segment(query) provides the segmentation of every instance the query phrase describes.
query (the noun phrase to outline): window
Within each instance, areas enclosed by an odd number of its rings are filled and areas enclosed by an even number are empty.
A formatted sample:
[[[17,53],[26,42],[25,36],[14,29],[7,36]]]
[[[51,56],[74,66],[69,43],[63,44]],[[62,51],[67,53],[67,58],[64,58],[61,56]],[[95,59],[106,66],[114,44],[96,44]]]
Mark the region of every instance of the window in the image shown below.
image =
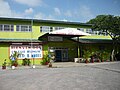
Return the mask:
[[[3,29],[3,25],[0,25],[0,31],[4,30]]]
[[[31,32],[32,30],[32,26],[30,25],[16,25],[16,31],[21,32]]]
[[[52,32],[53,31],[53,27],[47,26],[41,26],[40,28],[40,32]]]
[[[0,31],[14,31],[14,25],[6,24],[0,24]]]
[[[65,29],[63,28],[65,27],[55,27],[45,26],[41,26],[40,28],[40,32],[47,32],[45,33],[51,32],[55,30]]]
[[[55,27],[55,31],[56,30],[64,29],[64,27]]]

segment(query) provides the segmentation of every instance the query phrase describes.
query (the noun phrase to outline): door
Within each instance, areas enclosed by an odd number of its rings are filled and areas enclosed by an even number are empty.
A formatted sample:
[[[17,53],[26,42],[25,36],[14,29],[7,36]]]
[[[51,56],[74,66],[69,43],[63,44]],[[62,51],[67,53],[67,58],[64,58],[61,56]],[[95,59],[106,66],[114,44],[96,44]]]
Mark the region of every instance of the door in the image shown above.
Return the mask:
[[[55,50],[55,58],[57,62],[61,62],[62,60],[62,51],[60,50]]]
[[[66,50],[62,50],[62,61],[68,61],[68,50],[64,49]]]

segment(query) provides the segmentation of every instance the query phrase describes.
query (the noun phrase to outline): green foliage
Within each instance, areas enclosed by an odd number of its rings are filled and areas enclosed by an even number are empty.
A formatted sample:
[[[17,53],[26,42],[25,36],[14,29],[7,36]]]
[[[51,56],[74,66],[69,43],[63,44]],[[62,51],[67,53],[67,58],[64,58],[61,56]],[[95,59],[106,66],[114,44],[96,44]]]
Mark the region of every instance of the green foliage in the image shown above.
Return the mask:
[[[29,66],[31,64],[30,59],[25,58],[24,60],[23,58],[22,65],[26,66],[24,65],[27,65]]]
[[[47,65],[50,61],[50,57],[49,59],[48,54],[47,54],[43,56],[43,60],[40,62],[42,66],[43,65]]]
[[[90,58],[91,54],[92,54],[92,52],[88,50],[85,50],[83,51],[84,53],[83,57],[87,59]]]
[[[18,64],[17,60],[20,54],[16,51],[14,51],[14,52],[10,57],[11,66],[14,66],[12,65],[17,66]]]
[[[11,66],[17,66],[18,64],[17,60],[12,61],[11,59],[10,63],[11,61]]]
[[[7,62],[6,64],[6,59],[5,59],[3,64],[2,65],[2,66],[6,66]]]
[[[103,50],[105,51],[101,51],[100,54],[100,59],[103,60],[109,60],[110,58],[110,52]]]
[[[116,39],[120,37],[120,17],[119,16],[107,15],[99,15],[95,18],[90,20],[88,23],[93,24],[92,29],[94,30],[106,32],[110,35],[112,39]]]
[[[112,53],[114,53],[110,56],[112,56],[112,60],[116,59],[115,58],[115,54],[118,52],[120,44],[120,16],[106,15],[98,15],[96,18],[92,19],[88,22],[86,23],[94,24],[92,26],[92,30],[95,30],[105,32],[112,38],[113,42],[113,49]]]

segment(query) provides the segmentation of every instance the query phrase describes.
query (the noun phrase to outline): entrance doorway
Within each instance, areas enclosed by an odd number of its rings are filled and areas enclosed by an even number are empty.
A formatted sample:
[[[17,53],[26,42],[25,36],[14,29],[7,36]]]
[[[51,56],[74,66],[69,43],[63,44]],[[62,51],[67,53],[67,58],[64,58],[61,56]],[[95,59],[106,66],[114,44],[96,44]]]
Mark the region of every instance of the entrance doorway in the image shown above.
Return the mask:
[[[60,50],[55,50],[55,58],[57,62],[61,62],[62,60],[62,51]]]
[[[57,62],[61,62],[68,61],[68,48],[64,48],[56,47],[49,47],[49,51],[53,53],[54,53],[55,57],[55,61]]]
[[[57,62],[66,61],[68,61],[68,50],[66,49],[61,49],[57,50],[56,48],[55,53],[55,58]]]

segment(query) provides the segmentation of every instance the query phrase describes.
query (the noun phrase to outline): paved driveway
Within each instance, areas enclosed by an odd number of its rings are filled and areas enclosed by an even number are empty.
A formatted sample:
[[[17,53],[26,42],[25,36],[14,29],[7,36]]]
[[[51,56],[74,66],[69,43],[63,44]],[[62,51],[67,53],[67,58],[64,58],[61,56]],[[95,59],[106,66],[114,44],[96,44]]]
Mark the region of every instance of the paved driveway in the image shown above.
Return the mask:
[[[27,68],[29,69],[10,70],[0,70],[0,90],[120,90],[120,62],[116,63],[105,64],[93,65],[81,66],[75,67],[51,68],[41,68],[33,69]]]

